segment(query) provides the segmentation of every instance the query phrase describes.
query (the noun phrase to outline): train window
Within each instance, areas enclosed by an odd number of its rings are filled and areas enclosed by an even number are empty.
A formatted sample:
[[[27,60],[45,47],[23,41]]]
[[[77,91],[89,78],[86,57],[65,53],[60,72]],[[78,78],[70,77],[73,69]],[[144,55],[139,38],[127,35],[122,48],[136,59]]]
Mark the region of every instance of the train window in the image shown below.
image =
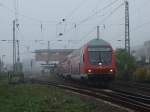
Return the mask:
[[[87,51],[111,51],[111,48],[109,47],[92,47],[87,49],[89,50]]]
[[[101,62],[104,64],[110,64],[112,59],[112,52],[110,51],[106,52],[108,51],[104,52],[101,52],[100,54]]]
[[[98,50],[94,51],[93,49],[91,50],[92,49],[88,50],[89,54],[88,52],[89,56],[89,63],[92,64],[96,64],[100,63],[105,64],[110,64],[112,60],[112,51],[108,51],[108,48],[105,52],[104,50],[102,51]]]

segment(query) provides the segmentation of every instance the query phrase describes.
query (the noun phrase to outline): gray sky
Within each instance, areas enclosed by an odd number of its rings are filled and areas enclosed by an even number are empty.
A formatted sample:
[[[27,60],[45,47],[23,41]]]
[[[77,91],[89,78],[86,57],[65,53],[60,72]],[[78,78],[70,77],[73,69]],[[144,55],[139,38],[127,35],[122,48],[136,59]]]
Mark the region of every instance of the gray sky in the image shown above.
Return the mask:
[[[112,44],[114,48],[119,47],[124,47],[124,5],[120,6],[125,0],[119,0],[114,4],[104,10],[103,8],[115,0],[18,0],[19,2],[19,23],[20,25],[17,39],[21,40],[21,54],[22,58],[29,57],[29,51],[33,51],[35,49],[43,48],[47,48],[47,40],[51,40],[51,48],[76,48],[91,39],[96,38],[96,26],[99,25],[101,26],[101,38],[102,38],[108,41]],[[130,6],[130,12],[131,42],[132,46],[141,45],[146,41],[150,39],[150,31],[149,33],[150,25],[150,17],[149,13],[150,9],[150,0],[129,0]],[[12,40],[12,21],[14,18],[14,0],[0,0],[0,15],[1,13],[0,20],[0,40]],[[0,48],[1,52],[0,55],[6,54],[5,60],[6,62],[11,61],[12,53],[12,42],[4,42],[0,41]],[[64,17],[67,22],[60,23]],[[65,35],[61,36],[58,36],[59,31]],[[36,42],[33,40],[46,40],[41,42]],[[93,14],[98,11],[100,12],[93,16]],[[63,40],[63,42],[59,42],[56,40]],[[43,29],[41,33],[41,23]],[[122,42],[118,42],[117,40],[123,40]],[[104,29],[103,24],[106,24]],[[70,41],[75,40],[77,41]]]

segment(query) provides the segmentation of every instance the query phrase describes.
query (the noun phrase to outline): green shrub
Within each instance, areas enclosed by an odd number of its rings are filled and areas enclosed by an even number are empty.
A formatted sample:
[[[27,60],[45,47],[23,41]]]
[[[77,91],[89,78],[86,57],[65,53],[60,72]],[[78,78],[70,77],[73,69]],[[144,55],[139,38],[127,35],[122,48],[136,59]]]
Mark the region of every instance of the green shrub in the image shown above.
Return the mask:
[[[129,80],[132,79],[132,75],[136,68],[136,64],[137,65],[134,57],[130,55],[123,49],[120,49],[116,50],[116,55],[117,69],[117,79]]]
[[[137,68],[135,72],[133,74],[133,79],[137,81],[141,81],[139,80],[144,81],[146,78],[146,69],[144,68]]]
[[[137,68],[135,72],[133,74],[133,80],[142,82],[149,81],[150,81],[150,70],[146,67],[141,67]]]
[[[146,80],[148,82],[150,82],[150,71],[147,67],[147,71]]]

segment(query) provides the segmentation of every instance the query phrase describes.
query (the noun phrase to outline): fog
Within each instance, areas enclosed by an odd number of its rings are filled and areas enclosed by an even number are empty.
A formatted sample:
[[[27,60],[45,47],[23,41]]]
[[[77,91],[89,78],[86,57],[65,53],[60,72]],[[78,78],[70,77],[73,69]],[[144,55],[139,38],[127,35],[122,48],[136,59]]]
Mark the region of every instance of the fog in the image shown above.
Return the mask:
[[[57,48],[78,48],[84,43],[91,39],[96,38],[96,26],[100,24],[100,38],[104,39],[111,43],[114,48],[124,47],[124,29],[125,19],[124,21],[125,16],[124,5],[123,6],[124,0],[18,0],[18,12],[19,28],[17,38],[20,42],[20,47],[21,61],[29,58],[33,58],[35,49],[47,49],[47,41],[50,41],[50,49]],[[150,35],[149,31],[150,27],[150,17],[149,13],[150,9],[150,0],[129,0],[130,12],[130,16],[131,46],[143,45],[144,42],[150,39]],[[12,22],[14,18],[14,0],[0,0],[0,40],[12,40]],[[5,63],[12,63],[12,41],[0,41],[0,45],[1,57],[4,53],[6,55],[4,59]],[[114,2],[116,1],[114,4],[106,8],[105,7]],[[36,41],[40,39],[42,41]],[[122,41],[116,41],[120,39]],[[58,34],[62,33],[62,35]]]

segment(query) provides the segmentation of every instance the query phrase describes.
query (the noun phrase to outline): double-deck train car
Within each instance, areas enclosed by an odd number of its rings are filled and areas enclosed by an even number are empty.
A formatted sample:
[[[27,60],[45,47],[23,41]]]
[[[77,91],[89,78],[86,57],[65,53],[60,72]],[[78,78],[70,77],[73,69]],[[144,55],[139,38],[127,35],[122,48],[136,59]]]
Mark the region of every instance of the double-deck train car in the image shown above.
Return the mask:
[[[115,54],[113,49],[111,45],[107,42],[101,39],[93,39],[84,45],[79,49],[75,50],[70,54],[67,57],[65,61],[59,64],[58,69],[59,74],[63,75],[65,77],[74,78],[72,79],[86,80],[92,82],[108,82],[112,81],[115,77],[116,69]]]

